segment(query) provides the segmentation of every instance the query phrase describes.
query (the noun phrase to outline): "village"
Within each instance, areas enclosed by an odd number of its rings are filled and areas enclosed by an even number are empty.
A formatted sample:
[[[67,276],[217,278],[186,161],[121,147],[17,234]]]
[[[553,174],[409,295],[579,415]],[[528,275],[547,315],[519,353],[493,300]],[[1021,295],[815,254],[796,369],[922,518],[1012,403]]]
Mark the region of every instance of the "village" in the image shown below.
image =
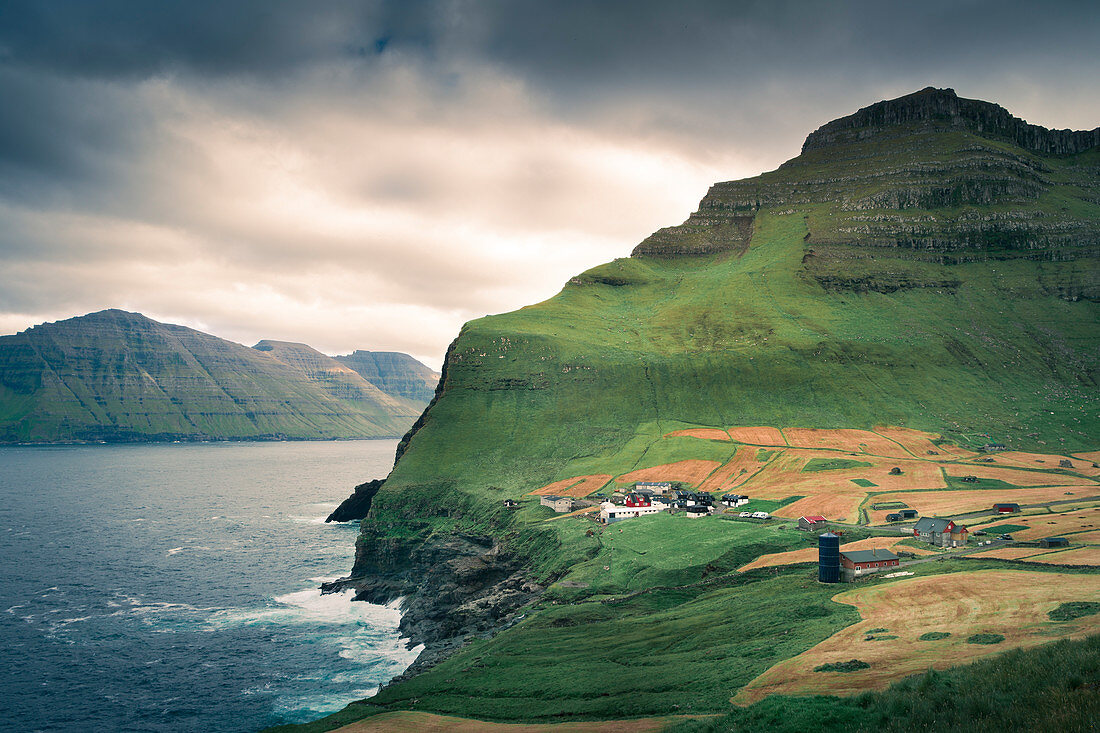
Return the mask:
[[[727,465],[699,466],[706,462],[690,459],[627,473],[613,480],[611,475],[583,476],[556,482],[533,493],[541,505],[562,516],[574,516],[606,526],[667,513],[694,520],[711,518],[758,523],[783,523],[816,536],[818,580],[826,583],[851,582],[884,572],[889,578],[909,575],[904,566],[953,557],[970,556],[1084,567],[1100,566],[1100,475],[1094,453],[1075,457],[1014,453],[1001,443],[988,442],[975,452],[932,440],[927,435],[898,428],[881,431],[732,428],[683,430],[665,437],[740,442]],[[811,561],[804,549],[760,558],[744,568]],[[856,530],[874,535],[861,541],[844,542]],[[517,500],[504,500],[505,507],[520,507]],[[755,485],[764,496],[746,493]],[[1024,517],[1009,524],[1004,517]]]

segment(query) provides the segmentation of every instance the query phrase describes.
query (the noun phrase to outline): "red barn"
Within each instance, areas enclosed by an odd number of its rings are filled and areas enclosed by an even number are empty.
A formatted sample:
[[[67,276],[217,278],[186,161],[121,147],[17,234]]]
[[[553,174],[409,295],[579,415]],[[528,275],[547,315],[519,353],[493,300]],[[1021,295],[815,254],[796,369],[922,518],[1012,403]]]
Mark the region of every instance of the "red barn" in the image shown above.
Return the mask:
[[[799,529],[802,530],[812,531],[822,529],[824,528],[827,521],[823,516],[813,515],[815,516],[806,516],[800,517],[798,521]]]
[[[628,507],[651,507],[651,502],[650,498],[644,495],[635,493],[631,493],[625,498],[624,505]]]
[[[1001,513],[1015,513],[1020,512],[1020,505],[1016,503],[996,503],[993,507],[996,512]]]
[[[842,572],[848,580],[852,580],[863,575],[879,572],[885,569],[899,567],[899,557],[887,549],[857,550],[850,550],[846,551],[842,549],[840,553],[841,558]]]

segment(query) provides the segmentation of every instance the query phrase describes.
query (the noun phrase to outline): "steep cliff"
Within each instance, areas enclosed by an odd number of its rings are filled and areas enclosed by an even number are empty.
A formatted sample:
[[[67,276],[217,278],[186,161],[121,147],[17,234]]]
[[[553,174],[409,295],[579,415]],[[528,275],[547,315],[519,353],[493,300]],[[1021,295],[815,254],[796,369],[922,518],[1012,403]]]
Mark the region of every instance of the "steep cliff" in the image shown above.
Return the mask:
[[[424,404],[382,392],[349,369],[304,345],[261,342],[261,349],[253,349],[184,327],[159,323],[137,313],[109,310],[77,318],[37,326],[15,335],[0,337],[0,442],[38,442],[86,440],[307,439],[400,436],[418,416]]]

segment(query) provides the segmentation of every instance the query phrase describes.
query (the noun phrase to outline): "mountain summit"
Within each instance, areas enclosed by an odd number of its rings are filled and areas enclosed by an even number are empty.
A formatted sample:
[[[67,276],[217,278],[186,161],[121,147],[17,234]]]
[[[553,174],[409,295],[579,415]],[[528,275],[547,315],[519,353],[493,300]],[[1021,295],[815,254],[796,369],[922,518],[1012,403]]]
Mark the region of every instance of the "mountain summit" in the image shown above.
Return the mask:
[[[842,275],[825,262],[836,257],[846,260],[886,257],[946,263],[987,259],[1077,260],[1094,257],[1100,247],[1100,220],[1095,213],[1100,191],[1095,169],[1096,146],[1100,144],[1100,128],[1085,132],[1053,131],[1020,121],[998,105],[958,97],[953,90],[930,89],[876,104],[824,125],[808,137],[800,156],[759,177],[714,184],[696,211],[684,224],[658,231],[635,248],[635,256],[677,256],[738,250],[748,244],[756,212],[774,207],[806,206],[807,240],[813,247],[821,277],[832,280]],[[1096,282],[1065,283],[1067,294],[1096,296]]]
[[[1078,154],[1100,145],[1100,127],[1087,131],[1053,130],[1030,124],[1013,116],[1005,108],[993,103],[959,97],[953,89],[928,88],[891,100],[882,101],[861,109],[851,115],[830,122],[809,135],[802,148],[803,152],[883,134],[893,127],[917,124],[930,131],[937,129],[965,130],[990,139],[999,139],[1034,153],[1059,155]]]

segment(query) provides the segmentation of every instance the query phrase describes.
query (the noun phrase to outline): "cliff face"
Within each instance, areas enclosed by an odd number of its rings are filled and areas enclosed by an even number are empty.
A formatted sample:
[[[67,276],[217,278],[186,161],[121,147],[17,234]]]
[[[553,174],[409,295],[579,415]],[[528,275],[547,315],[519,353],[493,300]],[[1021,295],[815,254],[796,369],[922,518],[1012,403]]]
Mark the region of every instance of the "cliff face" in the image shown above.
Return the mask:
[[[396,436],[402,434],[418,415],[423,405],[382,392],[335,361],[301,345],[266,343],[266,351],[253,349],[181,326],[159,323],[136,313],[110,310],[39,326],[15,335],[0,337],[0,442],[96,440],[245,439],[310,439]]]
[[[1100,127],[1087,131],[1053,130],[1030,124],[1013,116],[1005,108],[992,103],[958,97],[954,90],[929,88],[892,100],[883,101],[861,109],[853,114],[830,122],[809,135],[802,148],[803,153],[830,146],[862,140],[888,132],[890,128],[914,123],[932,128],[968,131],[987,138],[1005,141],[1028,151],[1048,155],[1067,155],[1078,154],[1100,145]]]
[[[1100,149],[1049,156],[1045,149],[1078,150],[1090,137],[1025,132],[1031,148],[1005,139],[995,104],[973,108],[959,99],[955,118],[929,113],[955,96],[946,92],[871,108],[855,121],[824,126],[804,153],[769,174],[714,185],[685,224],[661,230],[637,247],[633,256],[601,265],[572,278],[557,296],[536,306],[467,323],[449,350],[437,396],[402,444],[397,464],[373,500],[362,526],[352,583],[373,600],[406,596],[410,619],[440,618],[465,601],[440,592],[433,574],[447,555],[510,559],[484,578],[474,574],[461,598],[491,597],[498,580],[525,569],[539,583],[551,581],[570,558],[553,558],[563,522],[544,522],[528,493],[554,481],[597,474],[620,474],[662,462],[666,434],[687,426],[777,426],[848,428],[901,425],[952,437],[988,435],[1019,449],[1094,450],[1100,438],[1100,286]],[[454,549],[457,536],[479,536],[482,551]],[[410,620],[418,640],[438,640],[440,635]],[[502,509],[503,498],[521,499],[521,510]],[[416,557],[433,558],[431,568],[408,564]],[[587,539],[570,538],[569,547],[583,547]]]
[[[363,378],[387,393],[401,396],[426,405],[432,399],[440,375],[407,354],[395,352],[376,352],[357,350],[351,354],[334,357],[336,361],[359,374]]]

